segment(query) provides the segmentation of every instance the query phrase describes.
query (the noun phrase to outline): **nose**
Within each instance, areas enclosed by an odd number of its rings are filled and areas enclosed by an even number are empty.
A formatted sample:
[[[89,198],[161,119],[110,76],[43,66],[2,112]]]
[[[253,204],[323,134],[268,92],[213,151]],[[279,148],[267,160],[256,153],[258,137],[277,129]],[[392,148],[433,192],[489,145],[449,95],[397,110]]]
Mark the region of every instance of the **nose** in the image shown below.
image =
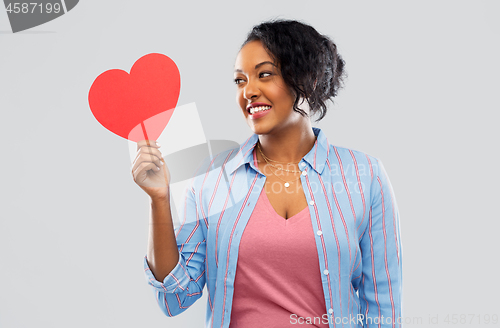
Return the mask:
[[[246,84],[243,91],[243,95],[245,99],[250,100],[258,98],[259,94],[260,96],[260,91],[257,84],[251,80],[249,80]]]

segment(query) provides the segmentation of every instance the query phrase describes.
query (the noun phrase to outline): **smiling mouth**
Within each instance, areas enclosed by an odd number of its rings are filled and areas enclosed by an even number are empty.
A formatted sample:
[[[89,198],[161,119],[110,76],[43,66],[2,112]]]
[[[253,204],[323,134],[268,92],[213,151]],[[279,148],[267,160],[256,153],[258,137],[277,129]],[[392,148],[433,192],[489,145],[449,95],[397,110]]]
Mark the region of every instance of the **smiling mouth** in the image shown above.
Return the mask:
[[[252,115],[256,113],[257,113],[265,111],[270,110],[272,106],[260,106],[256,107],[250,107],[248,110],[248,112]]]

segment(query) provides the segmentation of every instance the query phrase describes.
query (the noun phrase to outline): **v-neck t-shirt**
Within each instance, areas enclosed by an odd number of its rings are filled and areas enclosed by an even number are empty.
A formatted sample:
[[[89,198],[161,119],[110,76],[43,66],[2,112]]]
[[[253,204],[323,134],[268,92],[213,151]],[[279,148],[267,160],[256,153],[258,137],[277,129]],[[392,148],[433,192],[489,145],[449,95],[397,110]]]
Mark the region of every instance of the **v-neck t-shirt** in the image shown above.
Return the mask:
[[[309,212],[307,207],[298,213],[287,219],[279,215],[272,206],[263,188],[247,225],[244,230],[240,244],[234,286],[234,292],[230,324],[230,328],[253,328],[257,326],[274,327],[294,327],[297,323],[310,321],[313,327],[328,327],[328,318],[320,273],[320,269],[314,234]]]

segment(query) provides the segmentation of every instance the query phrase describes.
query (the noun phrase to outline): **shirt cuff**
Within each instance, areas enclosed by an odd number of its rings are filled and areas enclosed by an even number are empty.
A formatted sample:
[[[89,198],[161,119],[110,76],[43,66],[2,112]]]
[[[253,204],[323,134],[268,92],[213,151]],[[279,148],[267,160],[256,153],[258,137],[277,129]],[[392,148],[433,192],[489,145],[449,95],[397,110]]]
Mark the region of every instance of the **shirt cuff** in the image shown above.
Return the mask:
[[[154,276],[151,271],[147,261],[147,256],[144,257],[144,270],[147,282],[158,291],[166,293],[178,293],[186,290],[188,284],[191,279],[182,263],[183,263],[183,258],[181,252],[179,255],[179,261],[169,274],[164,278],[163,282],[158,281]]]

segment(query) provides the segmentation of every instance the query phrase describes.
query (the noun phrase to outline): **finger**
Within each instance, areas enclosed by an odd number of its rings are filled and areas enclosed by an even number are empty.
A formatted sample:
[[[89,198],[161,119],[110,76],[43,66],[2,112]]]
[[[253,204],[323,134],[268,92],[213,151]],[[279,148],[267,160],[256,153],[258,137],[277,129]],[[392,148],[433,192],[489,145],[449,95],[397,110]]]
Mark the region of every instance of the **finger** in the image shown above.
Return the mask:
[[[137,149],[138,149],[143,146],[148,146],[158,148],[161,146],[157,141],[153,140],[142,140],[138,142],[137,143]]]
[[[136,162],[140,159],[144,160],[148,160],[148,158],[150,162],[155,162],[158,166],[162,166],[165,162],[160,151],[156,148],[148,147],[141,147],[137,152],[137,154],[132,162],[132,167],[134,166]]]
[[[159,171],[162,166],[163,166],[163,162],[155,156],[150,154],[140,154],[137,159],[134,163],[132,167],[132,171],[136,170],[140,165],[144,163],[148,164],[151,163],[155,165],[158,169],[155,168],[155,171]]]
[[[132,170],[132,174],[134,178],[134,181],[138,182],[137,178],[140,176],[144,176],[147,175],[147,171],[152,170],[158,172],[160,169],[154,163],[148,162],[144,162],[140,164],[139,164],[136,169]]]
[[[158,160],[165,162],[164,161],[163,157],[160,151],[156,148],[145,146],[143,146],[138,150],[135,158],[133,162],[134,162],[138,159],[141,154],[151,154],[151,156],[155,156],[159,159]]]
[[[150,160],[153,161],[162,161],[163,163],[158,165],[163,165],[165,162],[161,153],[158,149],[153,147],[147,146],[143,146],[138,149],[138,150],[135,158],[133,162],[133,163],[142,155],[146,156],[146,155],[150,156]]]

